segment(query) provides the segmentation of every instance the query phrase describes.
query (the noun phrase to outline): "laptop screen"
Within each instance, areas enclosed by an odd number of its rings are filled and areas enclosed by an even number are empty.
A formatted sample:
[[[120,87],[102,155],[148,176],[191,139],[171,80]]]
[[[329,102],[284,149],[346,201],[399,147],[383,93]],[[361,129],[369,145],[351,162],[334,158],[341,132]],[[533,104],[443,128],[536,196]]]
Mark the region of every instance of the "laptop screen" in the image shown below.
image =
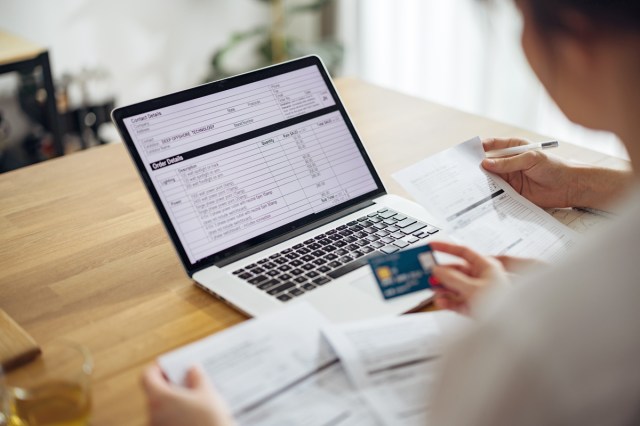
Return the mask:
[[[290,224],[301,223],[380,189],[379,181],[328,79],[317,63],[292,70],[281,69],[279,74],[269,67],[270,75],[212,93],[121,118],[138,158],[138,166],[143,168],[154,191],[159,210],[166,215],[191,265],[216,254],[264,236],[275,236],[274,231],[281,230],[280,234],[291,229]]]

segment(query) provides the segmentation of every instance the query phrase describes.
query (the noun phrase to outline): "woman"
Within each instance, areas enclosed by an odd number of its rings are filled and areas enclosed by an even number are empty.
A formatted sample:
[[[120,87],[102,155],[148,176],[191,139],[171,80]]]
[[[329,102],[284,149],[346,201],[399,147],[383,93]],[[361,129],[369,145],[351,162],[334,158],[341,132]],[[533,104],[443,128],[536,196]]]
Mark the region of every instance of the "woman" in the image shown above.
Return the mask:
[[[436,302],[442,307],[473,313],[478,317],[477,329],[453,346],[445,358],[443,374],[432,408],[434,425],[623,425],[640,423],[640,311],[640,257],[635,251],[640,239],[640,186],[638,175],[595,168],[574,166],[539,152],[530,152],[506,159],[484,160],[484,168],[502,175],[514,188],[541,207],[605,207],[629,188],[624,212],[612,228],[587,243],[563,263],[528,276],[513,286],[493,284],[506,282],[506,270],[514,267],[514,261],[485,257],[461,246],[434,242],[434,249],[457,255],[465,261],[459,266],[439,266],[433,271],[438,282]],[[564,113],[577,124],[615,132],[626,145],[634,170],[640,170],[640,44],[640,0],[516,0],[525,20],[521,43],[535,73]],[[157,367],[149,367],[143,378],[153,424],[231,424],[232,420],[199,369],[190,370],[186,389],[167,384]],[[485,150],[526,143],[520,140],[487,140]]]

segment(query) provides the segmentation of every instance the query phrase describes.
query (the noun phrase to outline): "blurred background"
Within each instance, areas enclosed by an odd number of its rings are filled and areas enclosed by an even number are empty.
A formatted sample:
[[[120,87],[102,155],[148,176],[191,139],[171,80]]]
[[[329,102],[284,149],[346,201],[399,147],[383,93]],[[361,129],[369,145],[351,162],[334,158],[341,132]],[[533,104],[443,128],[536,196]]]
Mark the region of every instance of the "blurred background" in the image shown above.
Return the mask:
[[[115,106],[124,105],[304,54],[317,53],[324,59],[334,77],[349,76],[582,145],[610,154],[626,157],[624,150],[613,135],[584,129],[569,122],[553,104],[529,70],[519,46],[520,19],[510,0],[481,1],[477,0],[115,0],[0,0],[0,171],[5,171],[64,154],[119,140],[107,114]]]

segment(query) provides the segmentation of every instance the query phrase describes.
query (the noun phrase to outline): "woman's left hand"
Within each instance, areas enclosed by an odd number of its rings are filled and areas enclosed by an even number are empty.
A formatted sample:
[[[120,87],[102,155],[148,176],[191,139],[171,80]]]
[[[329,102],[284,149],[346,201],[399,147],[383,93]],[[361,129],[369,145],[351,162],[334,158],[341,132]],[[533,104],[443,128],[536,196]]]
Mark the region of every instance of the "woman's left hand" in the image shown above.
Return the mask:
[[[483,256],[468,247],[444,242],[434,242],[429,244],[433,250],[453,255],[462,259],[464,263],[452,265],[438,265],[433,268],[431,280],[432,287],[435,292],[435,303],[438,308],[452,310],[467,315],[469,314],[471,304],[481,292],[492,286],[508,284],[509,280],[503,262],[514,262],[514,258],[506,257],[497,258]]]

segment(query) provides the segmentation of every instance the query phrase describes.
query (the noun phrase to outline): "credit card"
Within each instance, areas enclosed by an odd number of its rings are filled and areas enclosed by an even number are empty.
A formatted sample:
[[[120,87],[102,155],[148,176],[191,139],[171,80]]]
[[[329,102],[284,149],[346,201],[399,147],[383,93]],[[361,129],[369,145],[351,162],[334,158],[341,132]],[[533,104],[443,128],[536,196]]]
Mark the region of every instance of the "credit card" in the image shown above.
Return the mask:
[[[369,264],[372,269],[384,298],[389,299],[401,296],[418,291],[430,288],[429,280],[432,267],[437,264],[430,245],[426,245],[410,249],[401,251],[387,255],[373,257],[369,260]]]

